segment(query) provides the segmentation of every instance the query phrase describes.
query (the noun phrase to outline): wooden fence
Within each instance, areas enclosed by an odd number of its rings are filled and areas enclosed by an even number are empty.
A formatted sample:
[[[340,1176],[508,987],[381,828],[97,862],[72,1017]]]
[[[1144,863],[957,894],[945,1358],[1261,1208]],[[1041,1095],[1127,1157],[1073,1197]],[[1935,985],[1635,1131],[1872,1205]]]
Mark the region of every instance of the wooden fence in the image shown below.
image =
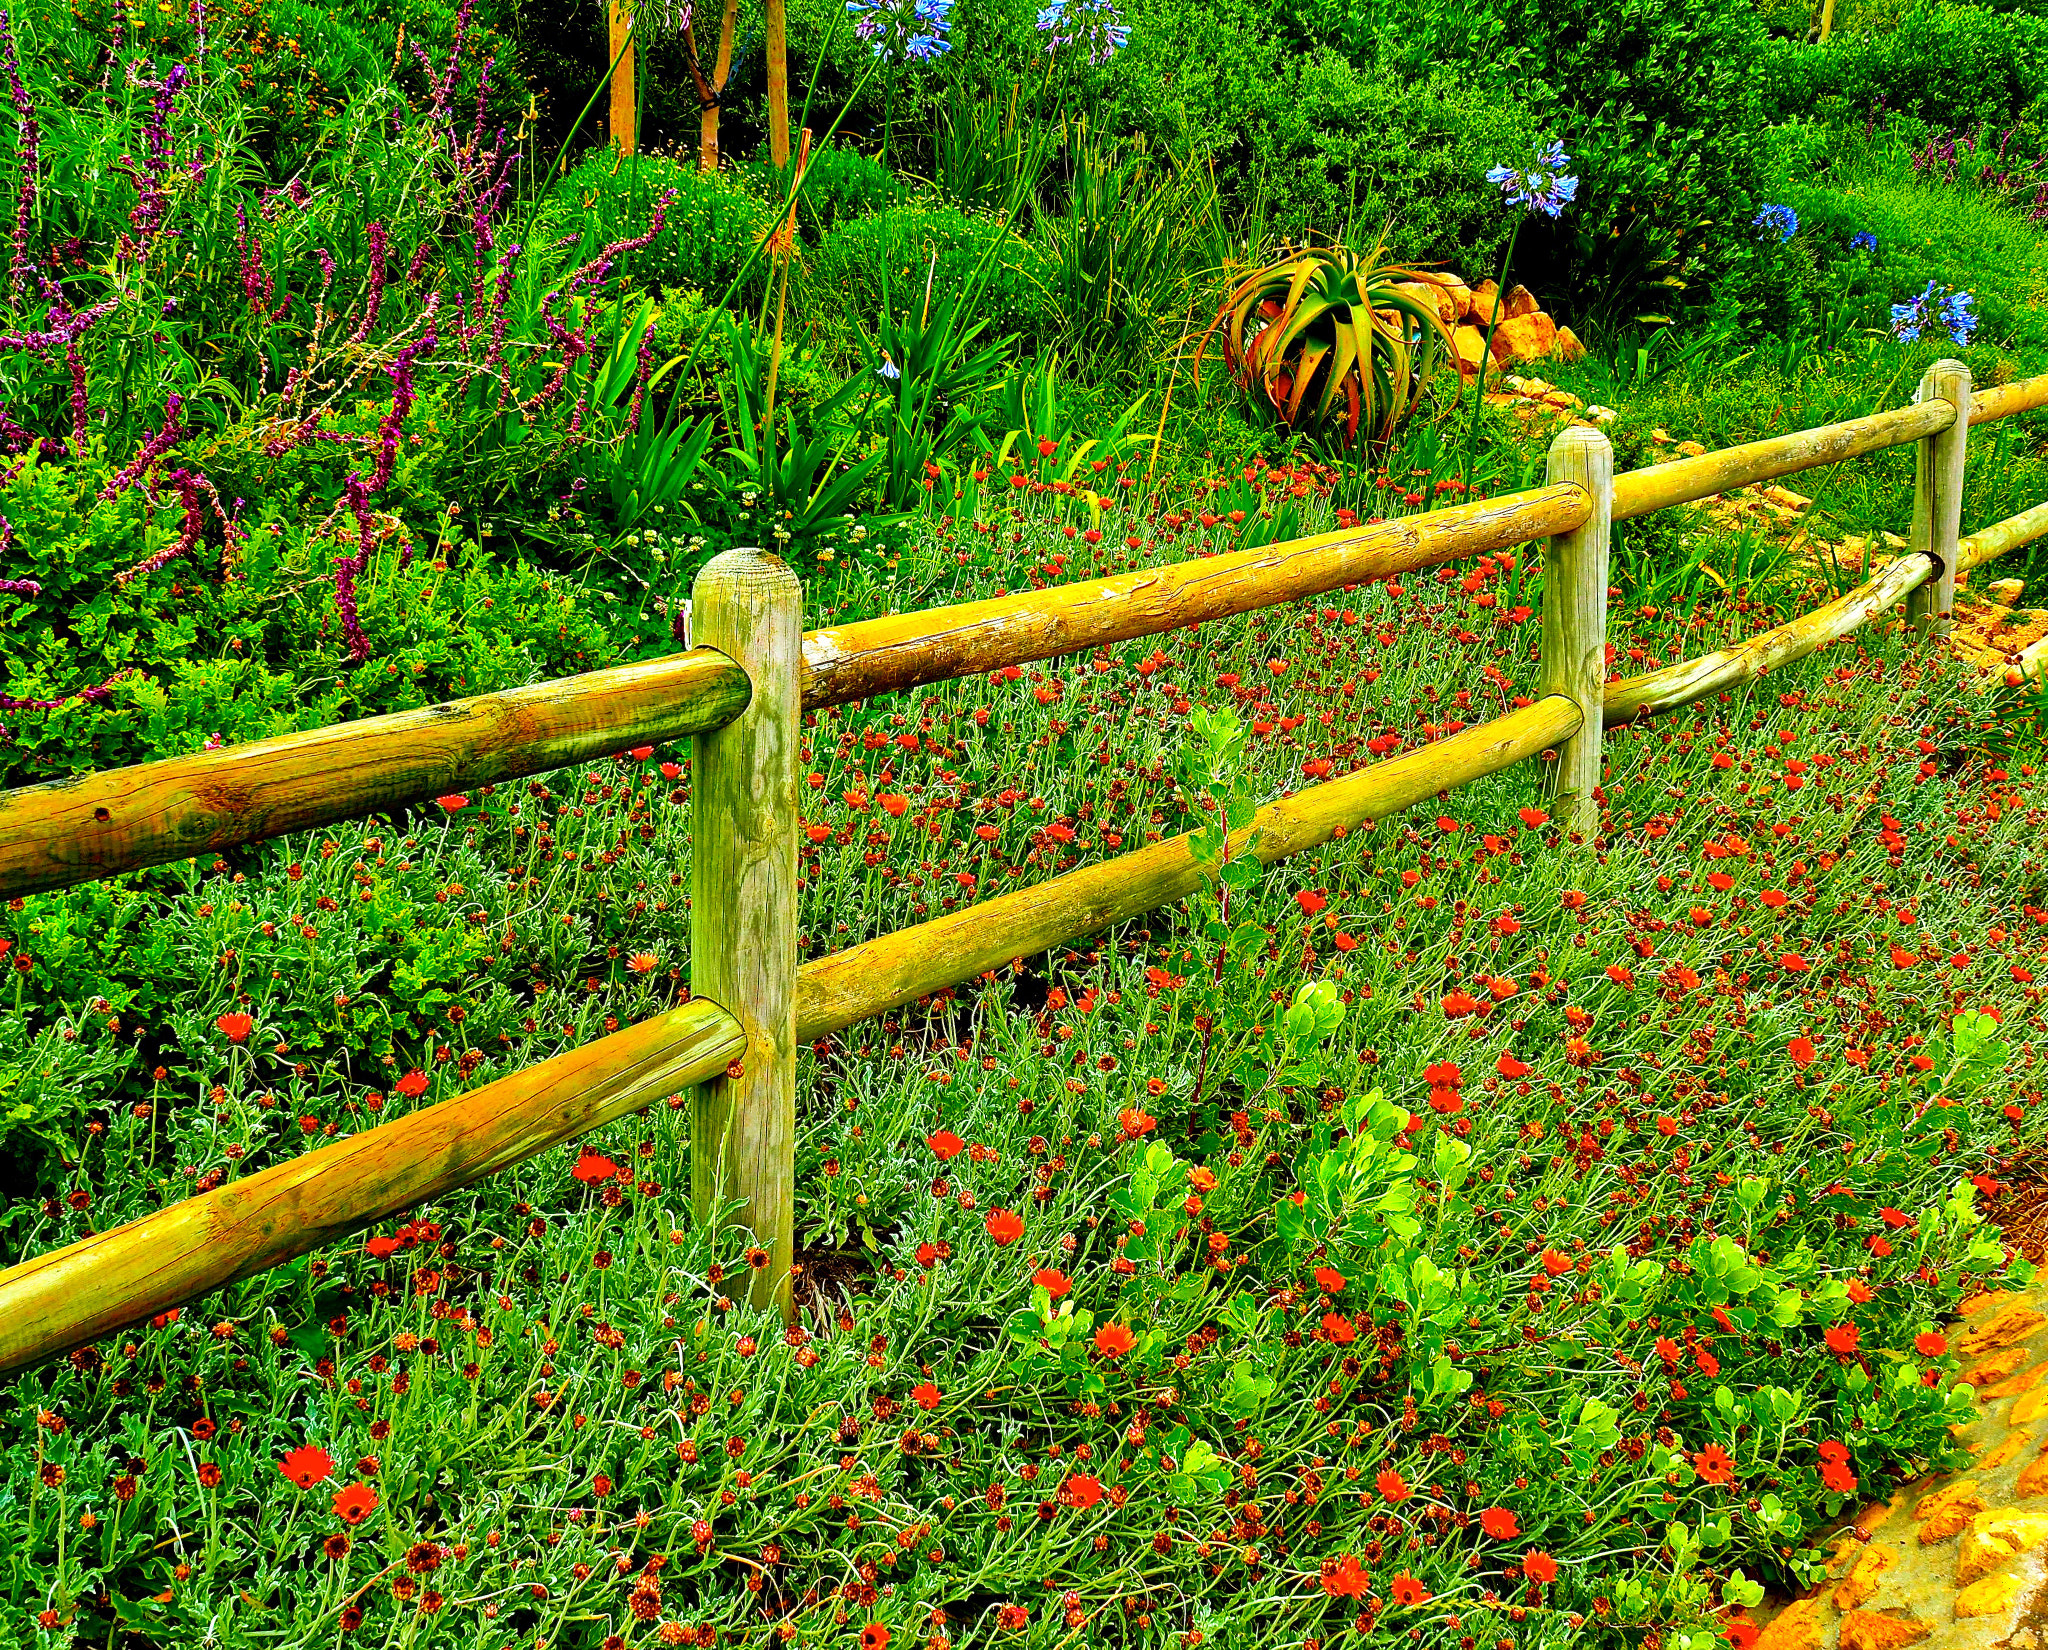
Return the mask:
[[[1930,368],[1910,406],[1615,476],[1605,435],[1574,425],[1552,443],[1546,485],[1514,495],[1251,550],[803,634],[798,579],[772,554],[736,549],[708,563],[695,585],[696,648],[653,663],[0,794],[0,899],[46,891],[687,735],[695,740],[691,1001],[643,1023],[0,1273],[0,1373],[131,1325],[687,1089],[693,1090],[692,1189],[700,1219],[734,1199],[768,1263],[753,1273],[754,1301],[790,1310],[797,1048],[837,1029],[1191,894],[1204,875],[1184,835],[1014,891],[798,967],[795,954],[801,711],[1147,636],[1539,539],[1545,544],[1540,698],[1438,742],[1270,803],[1237,840],[1268,863],[1544,752],[1553,817],[1581,837],[1594,831],[1602,730],[1736,686],[1836,639],[1901,601],[1923,635],[1946,623],[1958,574],[2048,533],[2048,503],[1962,538],[1961,493],[1969,427],[2048,405],[2048,375],[1973,394],[1966,366],[1946,360]],[[1918,449],[1911,547],[1867,583],[1811,613],[1722,651],[1621,681],[1604,679],[1609,528],[1616,521],[1907,443]]]

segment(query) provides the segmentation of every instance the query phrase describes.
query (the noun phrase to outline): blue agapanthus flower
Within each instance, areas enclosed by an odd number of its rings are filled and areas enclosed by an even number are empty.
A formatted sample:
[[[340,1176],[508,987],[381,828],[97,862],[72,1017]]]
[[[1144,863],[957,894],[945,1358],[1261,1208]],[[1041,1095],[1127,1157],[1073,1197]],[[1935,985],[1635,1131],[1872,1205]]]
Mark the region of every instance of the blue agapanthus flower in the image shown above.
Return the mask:
[[[1780,243],[1789,241],[1798,232],[1799,220],[1795,210],[1787,204],[1765,204],[1752,220],[1753,227],[1757,228],[1761,236],[1775,236]]]
[[[1937,299],[1938,283],[1931,280],[1922,293],[1904,303],[1891,305],[1892,334],[1902,342],[1915,343],[1931,328],[1937,328],[1959,346],[1969,344],[1980,322],[1973,311],[1974,297],[1968,291],[1952,290]]]
[[[1521,167],[1495,166],[1485,173],[1485,180],[1500,185],[1508,203],[1555,218],[1574,200],[1579,179],[1563,170],[1571,162],[1561,141],[1554,140],[1535,154],[1530,163]]]
[[[1852,234],[1848,244],[1852,251],[1867,252],[1875,251],[1878,243],[1875,234],[1865,229]]]
[[[1038,14],[1036,28],[1048,37],[1046,49],[1049,54],[1069,45],[1084,48],[1092,65],[1104,63],[1128,42],[1129,31],[1114,0],[1051,0]]]
[[[885,61],[929,61],[950,50],[950,13],[952,0],[847,0],[847,10],[855,17],[855,34],[869,42],[875,55]]]

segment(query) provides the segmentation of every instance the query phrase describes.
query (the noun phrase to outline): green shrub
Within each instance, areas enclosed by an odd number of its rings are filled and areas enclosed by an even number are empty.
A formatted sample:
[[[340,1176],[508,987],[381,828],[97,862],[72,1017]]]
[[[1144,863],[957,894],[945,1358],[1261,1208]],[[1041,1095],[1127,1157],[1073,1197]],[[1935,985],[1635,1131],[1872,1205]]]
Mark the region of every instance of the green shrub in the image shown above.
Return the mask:
[[[693,165],[650,153],[627,159],[600,145],[557,183],[540,215],[546,226],[535,233],[536,244],[581,229],[584,234],[583,258],[593,256],[599,246],[645,233],[657,203],[672,190],[661,235],[652,243],[627,255],[623,275],[649,290],[695,287],[715,298],[722,296],[776,222],[777,209],[728,173],[704,174]],[[753,256],[743,290],[756,294],[765,287],[765,259]]]
[[[988,317],[997,332],[1019,332],[1035,340],[1048,328],[1047,267],[1042,253],[997,220],[926,200],[855,220],[826,235],[810,262],[809,281],[812,291],[827,294],[858,324],[870,330],[885,301],[897,317],[915,316],[922,307],[928,283],[933,302],[967,289],[979,270],[983,288],[976,314]]]
[[[798,214],[799,227],[812,236],[843,223],[896,205],[909,191],[898,173],[857,149],[829,143],[814,151],[806,168]],[[776,203],[788,198],[790,167],[774,168],[764,146],[739,170],[753,189],[765,199]]]
[[[1331,48],[1305,55],[1291,95],[1274,121],[1252,139],[1270,189],[1274,227],[1296,237],[1340,235],[1348,224],[1367,239],[1389,224],[1390,245],[1398,258],[1451,264],[1473,281],[1490,272],[1511,226],[1496,187],[1484,181],[1484,171],[1502,157],[1521,155],[1534,145],[1539,127],[1528,106],[1515,97],[1484,93],[1447,71],[1412,82],[1361,71]]]
[[[1835,36],[1825,47],[1778,40],[1759,57],[1765,111],[1778,120],[1815,116],[1838,123],[1863,123],[1870,118],[1901,114],[1925,118],[1953,129],[2021,120],[2048,92],[2048,18],[1997,11],[1981,6],[1952,6],[1916,4],[1892,29]]]

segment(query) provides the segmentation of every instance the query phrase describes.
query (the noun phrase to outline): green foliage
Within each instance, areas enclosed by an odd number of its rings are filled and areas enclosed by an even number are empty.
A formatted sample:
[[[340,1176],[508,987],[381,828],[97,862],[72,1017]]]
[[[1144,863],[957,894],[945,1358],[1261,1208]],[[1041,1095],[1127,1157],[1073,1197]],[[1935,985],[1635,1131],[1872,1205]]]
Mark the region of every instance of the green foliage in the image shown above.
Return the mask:
[[[1758,60],[1764,109],[1776,120],[1819,118],[1847,126],[1895,115],[1919,116],[1955,130],[1985,124],[2001,129],[2016,121],[2042,122],[2041,100],[2048,91],[2048,16],[1932,0],[1916,0],[1895,25],[1835,34],[1823,47],[1785,40],[1771,43]]]
[[[1323,46],[1297,60],[1293,92],[1270,122],[1254,127],[1250,138],[1268,188],[1273,227],[1297,238],[1383,232],[1403,260],[1448,265],[1475,282],[1495,267],[1510,228],[1498,189],[1483,178],[1488,167],[1532,150],[1541,132],[1537,118],[1515,88],[1475,81],[1472,75],[1448,69],[1427,72],[1413,80],[1355,65],[1337,50]]]
[[[537,222],[533,238],[542,242],[581,230],[580,258],[592,258],[603,245],[646,234],[657,204],[669,194],[663,231],[652,243],[625,256],[624,275],[647,289],[698,288],[716,300],[746,268],[749,273],[742,293],[758,295],[765,288],[768,264],[755,250],[777,223],[778,207],[751,191],[731,173],[705,174],[689,163],[646,152],[626,160],[600,145],[556,183]]]
[[[826,143],[814,149],[805,171],[798,213],[800,227],[810,239],[847,221],[892,207],[910,193],[910,187],[894,170],[846,142]],[[757,195],[773,203],[788,197],[793,174],[793,164],[777,170],[769,161],[765,144],[739,172]]]
[[[860,218],[825,235],[811,258],[804,289],[807,304],[829,304],[862,328],[870,328],[885,308],[892,316],[920,321],[932,309],[973,289],[978,292],[978,318],[985,318],[996,331],[1036,338],[1046,334],[1052,316],[1046,292],[1049,274],[1046,256],[995,217],[924,200]]]

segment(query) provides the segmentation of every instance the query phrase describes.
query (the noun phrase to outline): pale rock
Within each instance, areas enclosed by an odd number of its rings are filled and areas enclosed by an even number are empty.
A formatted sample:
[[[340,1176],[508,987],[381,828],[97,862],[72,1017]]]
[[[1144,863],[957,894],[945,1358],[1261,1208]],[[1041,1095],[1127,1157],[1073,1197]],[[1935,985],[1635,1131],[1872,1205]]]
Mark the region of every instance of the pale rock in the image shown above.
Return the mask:
[[[1984,1578],[1960,1589],[1956,1595],[1954,1606],[1955,1619],[1959,1621],[2001,1614],[2013,1605],[2025,1584],[2022,1577],[2009,1571]]]
[[[1505,364],[1518,361],[1539,360],[1549,354],[1555,340],[1555,325],[1541,310],[1502,321],[1495,331],[1492,340],[1492,352],[1495,360]]]
[[[1961,1588],[1999,1569],[2011,1559],[2048,1543],[2048,1514],[1998,1509],[1978,1512],[1964,1532],[1957,1553],[1956,1585]]]
[[[1559,327],[1556,331],[1555,348],[1559,358],[1568,363],[1574,363],[1584,359],[1586,352],[1584,344],[1569,327]]]
[[[1513,319],[1536,313],[1541,307],[1534,295],[1523,285],[1518,284],[1509,289],[1502,301],[1502,314],[1504,318]]]
[[[1987,1351],[2013,1345],[2028,1338],[2048,1324],[2048,1316],[2028,1306],[2014,1305],[2003,1309],[1965,1332],[1958,1342],[1959,1356],[1973,1359]]]
[[[1897,1562],[1897,1552],[1884,1544],[1873,1542],[1860,1547],[1847,1574],[1834,1589],[1832,1599],[1836,1609],[1844,1611],[1858,1609],[1875,1594],[1880,1577]]]
[[[1819,1615],[1821,1599],[1815,1597],[1795,1600],[1766,1624],[1751,1650],[1819,1650],[1822,1642]]]

